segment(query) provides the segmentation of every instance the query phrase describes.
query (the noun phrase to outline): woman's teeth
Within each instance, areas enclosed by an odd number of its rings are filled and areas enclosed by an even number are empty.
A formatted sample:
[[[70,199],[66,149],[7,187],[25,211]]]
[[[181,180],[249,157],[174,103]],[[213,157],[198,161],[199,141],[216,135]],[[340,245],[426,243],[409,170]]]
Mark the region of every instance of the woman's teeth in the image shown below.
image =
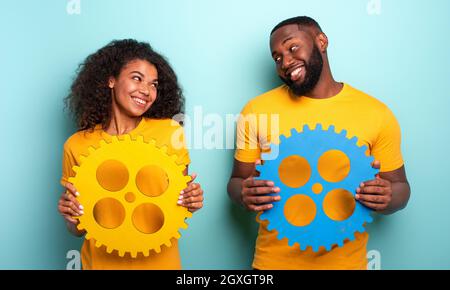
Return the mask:
[[[132,97],[132,98],[137,104],[142,105],[146,105],[147,102],[141,99]]]

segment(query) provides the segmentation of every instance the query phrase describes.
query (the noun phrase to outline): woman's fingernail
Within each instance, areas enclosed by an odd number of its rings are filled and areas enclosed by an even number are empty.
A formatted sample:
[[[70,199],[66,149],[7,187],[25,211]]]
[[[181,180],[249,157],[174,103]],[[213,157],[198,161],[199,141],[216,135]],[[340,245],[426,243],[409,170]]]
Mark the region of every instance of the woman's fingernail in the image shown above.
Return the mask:
[[[183,195],[184,194],[184,190],[183,189],[180,193],[180,195]]]
[[[82,210],[85,208],[81,205],[79,205],[79,209]]]
[[[83,215],[84,213],[85,212],[81,210],[80,213],[80,215]]]
[[[81,194],[78,192],[76,192],[75,195],[78,196]]]
[[[182,199],[178,200],[177,204],[180,205],[182,204],[182,200],[180,200]]]

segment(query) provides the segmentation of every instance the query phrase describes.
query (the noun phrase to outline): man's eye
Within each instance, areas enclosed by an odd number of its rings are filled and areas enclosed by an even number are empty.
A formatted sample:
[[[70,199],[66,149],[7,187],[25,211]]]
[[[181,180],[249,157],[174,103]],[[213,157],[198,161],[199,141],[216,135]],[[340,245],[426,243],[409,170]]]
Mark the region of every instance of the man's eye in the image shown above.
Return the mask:
[[[281,57],[277,57],[273,59],[275,60],[274,61],[277,63],[279,63],[281,61]]]
[[[293,52],[297,50],[298,48],[298,46],[292,46],[290,49],[291,52]]]
[[[137,81],[141,81],[141,78],[138,76],[134,76],[133,79]]]

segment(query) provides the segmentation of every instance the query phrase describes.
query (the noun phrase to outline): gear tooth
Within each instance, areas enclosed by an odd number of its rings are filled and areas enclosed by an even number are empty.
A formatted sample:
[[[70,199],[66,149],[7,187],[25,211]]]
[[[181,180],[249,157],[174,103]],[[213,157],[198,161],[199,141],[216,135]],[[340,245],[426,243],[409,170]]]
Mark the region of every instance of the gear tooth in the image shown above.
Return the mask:
[[[256,170],[260,172],[262,171],[264,167],[262,166],[264,165],[256,165]]]
[[[96,240],[95,242],[95,246],[98,248],[99,248],[103,245],[100,241]]]
[[[290,130],[291,136],[297,135],[295,134],[298,134],[298,131],[294,128],[293,128]]]
[[[136,258],[137,256],[137,251],[134,251],[134,250],[130,252],[130,254],[132,258]]]
[[[343,130],[338,134],[344,137],[348,136],[347,135],[347,130],[343,129],[345,130]]]
[[[185,222],[181,223],[181,226],[179,226],[183,229],[187,229],[188,228],[188,224]]]
[[[137,137],[136,135],[136,141],[142,143],[144,143],[144,137],[142,135],[138,135]]]
[[[355,136],[353,136],[350,140],[353,144],[357,144],[358,140],[359,139]]]
[[[161,251],[161,250],[160,246],[156,246],[154,249],[154,250],[156,253],[160,253]]]
[[[181,236],[182,235],[178,232],[176,232],[174,236],[174,238],[179,239]]]
[[[323,130],[322,125],[321,123],[317,123],[315,129],[316,130]]]
[[[108,247],[107,245],[106,250],[106,252],[110,254],[112,253],[114,249],[112,247]]]
[[[292,239],[288,239],[288,244],[291,248],[292,247],[297,243]]]
[[[100,147],[104,147],[105,146],[109,144],[104,140],[100,140],[99,145]]]
[[[172,245],[171,241],[169,240],[164,243],[166,247],[171,247]]]
[[[148,143],[152,145],[155,145],[156,147],[156,143],[155,139],[151,138],[152,139],[149,139]]]
[[[123,137],[123,141],[125,141],[130,142],[132,139],[130,135],[128,134],[124,134]]]
[[[167,145],[164,145],[160,147],[160,150],[165,153],[167,154],[168,150],[168,149]]]
[[[146,257],[148,257],[150,253],[149,254],[149,250],[146,250],[142,251],[142,254]]]
[[[79,158],[79,165],[83,164],[85,162],[86,158],[86,156],[82,155],[80,155]]]
[[[365,228],[363,226],[359,226],[357,229],[357,232],[362,233],[366,232],[365,231]]]
[[[92,146],[89,146],[88,149],[89,153],[92,154],[94,153],[96,149]]]
[[[73,166],[72,169],[75,173],[78,173],[80,167],[78,166]],[[69,179],[70,181],[70,178]]]
[[[125,251],[121,249],[118,250],[118,254],[120,257],[124,257],[125,255]]]
[[[281,134],[280,136],[279,134],[279,139],[280,143],[283,143],[287,141],[287,137],[285,135]]]
[[[344,245],[344,241],[342,239],[341,241],[337,241],[339,242],[337,243],[339,247],[342,247]]]
[[[178,157],[177,155],[173,154],[174,155],[170,155],[170,159],[174,162],[177,162],[179,158]],[[181,167],[183,167],[182,165]]]
[[[77,225],[77,229],[81,231],[85,230],[85,229],[82,223],[80,223]],[[85,237],[86,239],[90,239],[92,238],[90,234],[88,233],[86,233]]]
[[[119,141],[118,137],[115,135],[111,137],[111,142],[114,143],[118,143]]]
[[[302,132],[307,132],[311,131],[310,127],[306,124],[305,125],[304,123]]]
[[[335,130],[335,126],[334,125],[330,125],[328,128],[329,133],[330,132],[333,132],[334,134]]]
[[[76,179],[74,178],[76,177],[69,177],[68,182],[74,184]],[[78,171],[73,170],[76,172]]]

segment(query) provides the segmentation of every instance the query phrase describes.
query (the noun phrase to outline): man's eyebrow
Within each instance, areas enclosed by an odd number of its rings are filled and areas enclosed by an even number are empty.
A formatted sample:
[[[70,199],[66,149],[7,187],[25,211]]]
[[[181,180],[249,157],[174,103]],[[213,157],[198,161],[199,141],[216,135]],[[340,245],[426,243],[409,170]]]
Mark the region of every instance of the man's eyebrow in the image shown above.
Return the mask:
[[[293,39],[293,37],[289,37],[285,39],[285,41],[284,39],[282,43],[283,45],[288,41],[292,39]]]
[[[288,41],[293,39],[292,35],[291,37],[289,37],[283,40],[282,45],[283,45]],[[274,51],[273,51],[271,55],[272,55],[272,57],[278,52]]]

